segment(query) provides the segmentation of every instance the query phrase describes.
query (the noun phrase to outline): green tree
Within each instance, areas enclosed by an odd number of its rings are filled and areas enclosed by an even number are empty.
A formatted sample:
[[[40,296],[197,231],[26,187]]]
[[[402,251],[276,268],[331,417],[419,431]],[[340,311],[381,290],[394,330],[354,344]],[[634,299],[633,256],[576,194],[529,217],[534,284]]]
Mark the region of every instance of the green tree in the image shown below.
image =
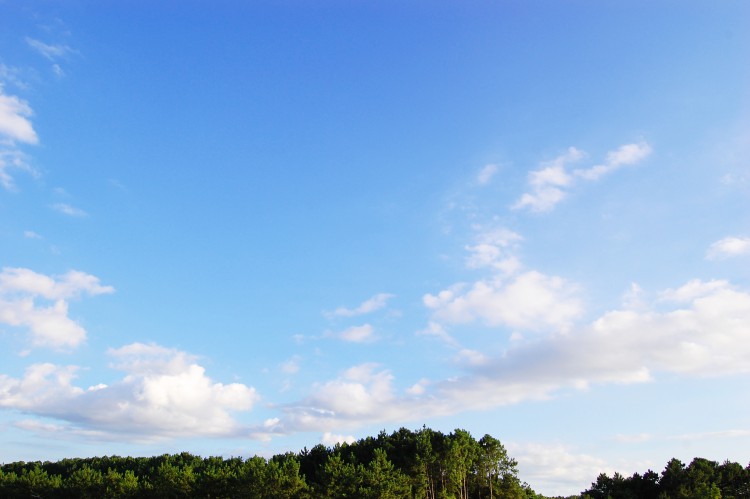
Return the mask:
[[[104,478],[100,472],[89,467],[88,464],[84,464],[83,466],[77,469],[65,480],[64,487],[74,492],[77,497],[82,498],[86,498],[97,499],[103,497],[106,489]]]
[[[300,467],[299,462],[294,454],[289,453],[275,456],[266,465],[263,497],[270,499],[289,499],[297,497],[306,489],[306,484],[299,471]]]
[[[192,466],[189,465],[182,468],[179,467],[168,460],[160,464],[157,469],[152,481],[154,491],[159,498],[175,498],[192,497],[193,493],[193,489],[196,479]]]
[[[408,477],[395,468],[392,462],[388,460],[385,450],[379,448],[374,450],[374,457],[370,463],[362,470],[361,488],[359,492],[359,497],[366,499],[395,499],[405,497],[409,497],[410,493],[409,481]]]
[[[336,499],[350,498],[354,498],[358,497],[359,486],[361,477],[357,468],[351,463],[345,462],[340,455],[331,455],[328,459],[324,466],[325,486],[325,497]]]
[[[517,478],[517,462],[508,456],[507,451],[501,442],[488,434],[486,434],[478,441],[479,447],[477,465],[478,471],[480,475],[486,482],[489,492],[490,499],[494,499],[495,491],[502,482],[506,498],[509,493],[523,493]]]
[[[467,431],[461,429],[457,429],[448,437],[448,444],[446,460],[448,483],[447,491],[448,493],[461,499],[468,499],[469,495],[469,480],[478,450],[477,443]]]
[[[134,497],[139,492],[139,482],[138,478],[132,470],[126,470],[122,473],[110,468],[103,477],[104,485],[106,493],[106,497],[118,499]]]

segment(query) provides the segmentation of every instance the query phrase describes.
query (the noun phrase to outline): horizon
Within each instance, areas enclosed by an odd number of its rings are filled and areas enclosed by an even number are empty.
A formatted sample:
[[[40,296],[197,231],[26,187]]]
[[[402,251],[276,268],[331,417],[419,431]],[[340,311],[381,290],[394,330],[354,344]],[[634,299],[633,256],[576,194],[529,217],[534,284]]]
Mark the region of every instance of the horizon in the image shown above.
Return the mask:
[[[106,455],[148,456],[185,451],[198,455],[264,456],[353,440],[404,427],[491,434],[519,461],[519,478],[544,495],[571,495],[587,489],[599,473],[661,471],[670,458],[750,462],[750,398],[750,73],[750,4],[689,2],[674,6],[644,2],[336,2],[165,2],[155,5],[0,1],[0,463]]]

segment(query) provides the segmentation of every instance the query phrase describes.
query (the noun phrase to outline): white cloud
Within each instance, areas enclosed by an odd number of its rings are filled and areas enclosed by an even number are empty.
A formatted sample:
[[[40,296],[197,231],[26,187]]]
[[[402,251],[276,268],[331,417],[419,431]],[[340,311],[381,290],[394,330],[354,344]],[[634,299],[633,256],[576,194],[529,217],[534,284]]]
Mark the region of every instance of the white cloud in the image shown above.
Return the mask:
[[[280,365],[281,371],[285,374],[291,375],[299,372],[300,368],[300,361],[301,361],[300,357],[295,355],[291,358]]]
[[[542,168],[529,173],[529,181],[532,191],[523,194],[519,200],[511,207],[515,209],[522,209],[527,208],[535,212],[544,212],[549,211],[567,195],[563,189],[571,184],[572,178],[565,170],[566,164],[578,161],[585,156],[583,152],[571,146],[567,152],[548,162],[542,163]]]
[[[614,151],[609,152],[604,163],[588,169],[583,169],[575,170],[574,174],[587,180],[596,180],[600,177],[624,166],[636,164],[650,155],[652,150],[649,144],[642,142],[635,144],[626,144]]]
[[[526,482],[534,484],[535,489],[547,495],[565,495],[578,494],[601,473],[613,474],[616,470],[610,466],[602,459],[587,454],[577,453],[562,444],[542,444],[536,443],[520,444],[511,442],[507,446],[509,453],[518,461],[519,477]]]
[[[63,300],[58,300],[53,305],[46,307],[36,305],[33,299],[22,299],[10,301],[0,299],[0,322],[15,327],[26,327],[30,332],[33,345],[60,349],[68,347],[76,347],[86,339],[86,331],[79,324],[68,317],[68,304]]]
[[[39,140],[30,120],[33,113],[31,108],[27,102],[15,96],[5,94],[1,80],[0,82],[0,185],[9,190],[14,189],[14,182],[9,170],[13,169],[26,172],[36,176],[38,172],[30,166],[26,159],[26,155],[16,147],[16,143],[37,144]]]
[[[619,434],[614,437],[616,441],[626,443],[637,443],[657,440],[668,441],[689,441],[706,440],[727,439],[750,438],[750,430],[744,429],[731,429],[727,430],[671,435],[655,435],[647,433],[635,434]]]
[[[61,213],[68,216],[75,217],[84,217],[88,215],[88,213],[81,209],[77,208],[65,203],[57,203],[53,205],[52,204],[52,208]]]
[[[28,85],[24,82],[20,76],[22,72],[18,68],[10,66],[5,65],[0,62],[0,93],[2,93],[2,87],[4,82],[10,83],[16,87],[23,90],[27,89]]]
[[[721,290],[730,288],[728,281],[722,280],[713,280],[705,282],[698,279],[693,279],[684,285],[676,289],[668,289],[659,294],[660,300],[682,303],[688,303],[698,298],[710,295]]]
[[[750,254],[750,238],[746,237],[727,237],[712,244],[708,249],[706,257],[710,260],[716,260],[739,256]]]
[[[0,139],[13,142],[17,141],[30,144],[38,144],[38,138],[29,119],[28,118],[33,114],[31,108],[26,101],[22,100],[15,96],[7,95],[3,93],[2,87],[0,84]]]
[[[351,435],[335,434],[330,432],[326,432],[322,435],[321,442],[322,444],[328,447],[333,447],[339,444],[345,443],[350,444],[354,443],[357,439]]]
[[[545,275],[536,271],[527,271],[507,281],[499,278],[477,281],[466,292],[457,292],[454,288],[441,291],[438,295],[426,294],[423,299],[424,304],[433,310],[433,316],[436,320],[451,323],[470,323],[479,321],[489,326],[502,326],[535,330],[550,328],[566,328],[582,314],[582,304],[576,294],[578,288],[559,277]]]
[[[0,295],[14,294],[19,293],[38,295],[49,300],[75,298],[83,294],[96,295],[114,293],[114,287],[101,285],[99,278],[83,272],[72,270],[62,275],[52,277],[24,268],[17,268],[5,267],[0,274]]]
[[[425,393],[430,384],[430,380],[426,378],[423,378],[405,390],[408,395],[417,396],[421,395]]]
[[[694,282],[676,289],[701,289],[697,294],[676,292],[683,300],[670,310],[658,312],[647,307],[643,310],[614,310],[604,314],[589,324],[570,329],[566,332],[513,342],[503,352],[460,350],[457,358],[464,370],[464,375],[439,381],[420,380],[400,394],[393,389],[394,379],[391,373],[372,364],[356,366],[335,379],[315,386],[312,395],[298,403],[284,407],[285,416],[279,426],[284,431],[307,430],[330,431],[336,428],[397,421],[401,424],[410,421],[549,398],[563,390],[579,390],[610,383],[627,384],[649,382],[660,373],[700,377],[750,373],[750,293],[737,290],[728,284],[719,286],[708,283]],[[673,292],[664,292],[659,296],[671,296]],[[657,304],[671,303],[659,298]]]
[[[473,269],[490,268],[508,275],[515,273],[521,268],[519,260],[513,253],[517,246],[523,239],[519,234],[504,228],[500,228],[482,232],[478,235],[476,244],[464,246],[469,253],[466,262],[468,268]]]
[[[74,347],[85,341],[86,332],[79,324],[68,317],[68,299],[76,298],[84,294],[95,296],[114,292],[114,287],[101,285],[99,279],[92,275],[77,271],[71,271],[61,276],[50,277],[24,268],[6,268],[0,272],[0,323],[16,327],[23,327],[29,330],[32,342],[36,346],[43,346],[57,348],[65,348]],[[37,304],[38,299],[48,300],[53,302],[47,306]]]
[[[417,335],[426,336],[431,336],[437,338],[441,340],[447,344],[453,346],[458,346],[458,342],[448,333],[443,325],[437,322],[430,321],[425,329],[420,330],[416,332]]]
[[[109,386],[101,384],[86,389],[73,385],[77,367],[41,364],[31,365],[21,379],[0,375],[0,406],[67,422],[66,427],[74,431],[89,430],[111,436],[127,434],[140,438],[151,438],[185,436],[225,436],[237,434],[243,430],[231,415],[232,411],[249,411],[258,397],[253,388],[237,383],[228,384],[216,383],[206,376],[204,368],[196,363],[194,357],[184,352],[151,344],[134,343],[118,349],[112,349],[107,353],[116,359],[115,368],[126,372],[123,378]]]
[[[43,237],[37,233],[33,231],[29,230],[25,230],[23,233],[23,236],[28,239],[43,239]]]
[[[333,431],[337,428],[346,428],[372,422],[390,421],[408,417],[404,406],[399,404],[392,385],[393,377],[388,370],[378,370],[377,364],[369,363],[355,366],[343,372],[340,377],[321,384],[314,385],[311,395],[298,403],[284,406],[285,418],[279,423],[279,431],[286,432],[304,430],[313,430]]]
[[[394,297],[394,295],[386,293],[380,293],[365,301],[355,308],[351,309],[344,307],[340,307],[332,312],[324,312],[325,316],[330,319],[336,317],[352,317],[367,314],[384,308],[387,304],[388,300]]]
[[[464,348],[459,351],[457,355],[456,359],[459,364],[466,365],[474,367],[482,366],[486,364],[489,360],[489,358],[481,352],[472,349],[468,349]]]
[[[571,174],[567,172],[566,167],[569,163],[577,162],[585,156],[583,152],[571,146],[566,153],[549,162],[542,163],[541,168],[530,172],[528,181],[531,191],[523,194],[511,208],[516,209],[528,209],[533,212],[546,212],[550,211],[567,196],[569,189],[573,187],[575,179],[595,180],[624,166],[638,163],[650,155],[652,150],[649,144],[643,142],[635,144],[628,144],[620,146],[617,150],[608,152],[605,162],[587,169],[577,169]]]
[[[337,334],[336,336],[345,341],[357,343],[369,342],[375,340],[373,326],[369,324],[363,324],[365,325],[351,327]]]
[[[52,61],[62,58],[74,52],[72,48],[66,45],[60,44],[47,44],[38,40],[28,37],[26,39],[27,44],[38,53],[49,60]]]
[[[481,169],[477,176],[477,181],[480,185],[484,185],[488,184],[493,177],[494,177],[498,170],[497,165],[493,164],[488,164]]]
[[[26,155],[19,150],[12,147],[3,150],[3,141],[0,139],[0,184],[7,190],[15,190],[14,180],[10,173],[11,169],[28,173],[35,177],[40,174],[26,161]]]

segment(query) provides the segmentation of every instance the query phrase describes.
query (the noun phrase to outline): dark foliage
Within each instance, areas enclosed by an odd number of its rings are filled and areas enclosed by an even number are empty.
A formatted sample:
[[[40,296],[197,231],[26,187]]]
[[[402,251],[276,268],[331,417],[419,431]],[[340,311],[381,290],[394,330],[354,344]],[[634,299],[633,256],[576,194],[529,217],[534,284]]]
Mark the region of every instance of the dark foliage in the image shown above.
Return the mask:
[[[331,448],[320,445],[299,452],[277,455],[268,460],[256,456],[248,459],[213,457],[203,458],[187,453],[138,458],[113,456],[62,460],[57,462],[8,463],[0,467],[0,498],[251,498],[255,499],[312,498],[359,498],[363,499],[416,498],[517,498],[536,497],[530,489],[521,485],[516,476],[515,461],[509,458],[501,443],[488,435],[477,441],[465,430],[457,430],[447,435],[424,428],[415,432],[403,428],[389,435],[382,431],[378,436]]]
[[[390,499],[550,499],[538,494],[517,478],[516,461],[509,457],[501,442],[487,434],[477,441],[468,432],[458,429],[448,435],[425,427],[417,431],[401,429],[389,435],[384,432],[352,443],[328,447],[321,445],[300,452],[277,455],[268,460],[260,457],[244,458],[200,457],[187,453],[138,458],[113,456],[67,459],[56,462],[15,462],[0,466],[0,498],[175,498],[302,499],[325,498]],[[601,474],[579,499],[750,499],[750,469],[728,461],[722,464],[697,457],[687,466],[673,458],[661,474],[650,471],[629,477]]]
[[[750,465],[744,469],[740,464],[726,461],[722,464],[702,458],[696,458],[687,466],[677,459],[670,460],[660,475],[650,470],[642,475],[636,473],[627,479],[616,472],[612,478],[605,474],[601,474],[588,490],[582,493],[582,498],[601,499],[750,499]]]

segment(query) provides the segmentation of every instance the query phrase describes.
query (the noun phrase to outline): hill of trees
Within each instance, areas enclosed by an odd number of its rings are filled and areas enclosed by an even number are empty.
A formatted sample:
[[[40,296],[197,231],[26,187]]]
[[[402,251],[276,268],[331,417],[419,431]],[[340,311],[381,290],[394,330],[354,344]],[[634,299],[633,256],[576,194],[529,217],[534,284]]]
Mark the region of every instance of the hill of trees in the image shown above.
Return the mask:
[[[368,437],[351,444],[341,444],[331,448],[321,445],[295,453],[278,454],[269,459],[256,456],[248,459],[213,457],[204,458],[187,453],[138,458],[117,456],[67,459],[55,462],[15,462],[0,466],[0,498],[251,498],[255,499],[320,498],[394,499],[399,498],[450,499],[545,499],[517,478],[517,462],[509,456],[500,441],[487,434],[477,441],[468,432],[458,429],[447,435],[426,427],[414,432],[403,428],[391,434],[381,433],[376,437]],[[626,478],[616,474],[611,478],[603,474],[579,497],[592,499],[621,498],[750,498],[750,467],[744,468],[736,463],[719,464],[705,459],[696,459],[687,467],[673,459],[660,476],[652,471]]]

